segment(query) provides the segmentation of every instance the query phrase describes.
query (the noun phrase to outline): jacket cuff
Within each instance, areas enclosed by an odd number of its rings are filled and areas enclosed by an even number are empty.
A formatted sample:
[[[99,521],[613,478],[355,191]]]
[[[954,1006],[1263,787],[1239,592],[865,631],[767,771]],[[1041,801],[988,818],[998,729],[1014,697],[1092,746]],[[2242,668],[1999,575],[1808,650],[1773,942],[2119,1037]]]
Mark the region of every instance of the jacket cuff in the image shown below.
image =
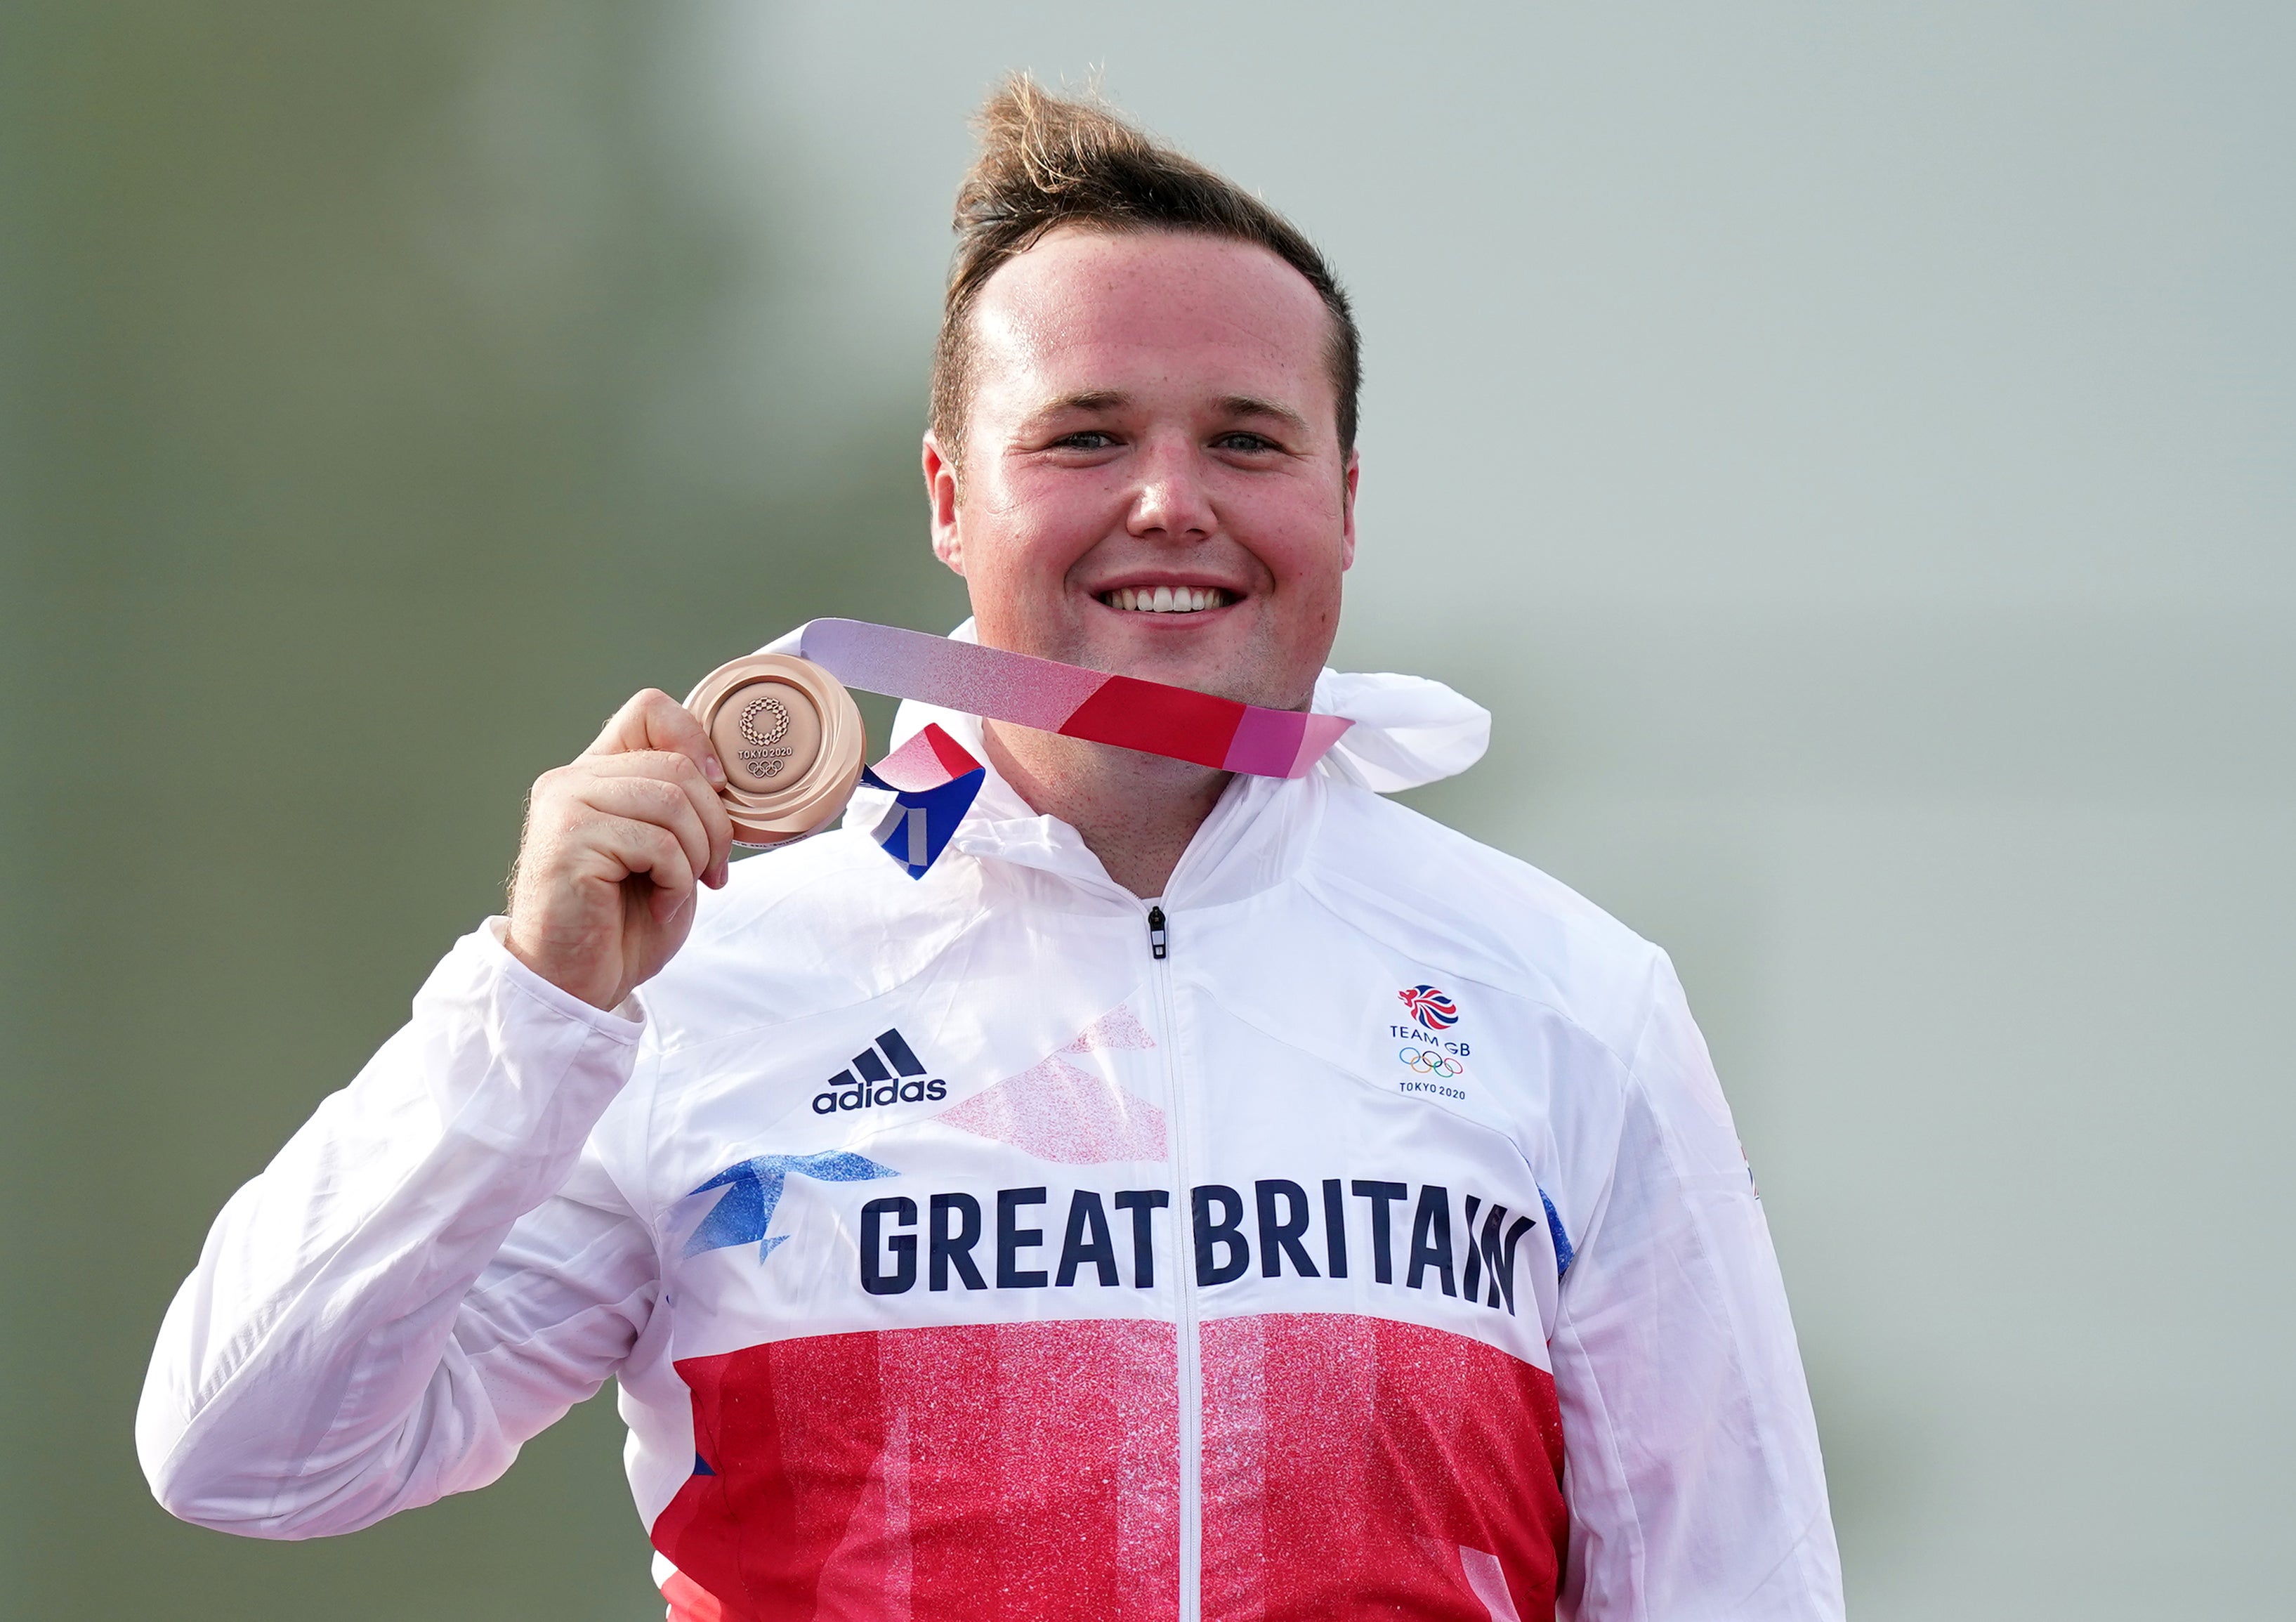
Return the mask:
[[[603,1011],[548,981],[512,954],[504,943],[509,921],[503,915],[489,916],[468,939],[486,971],[513,986],[553,1011],[582,1022],[609,1039],[634,1045],[641,1039],[645,1025],[645,1012],[640,993],[635,989],[614,1011]]]

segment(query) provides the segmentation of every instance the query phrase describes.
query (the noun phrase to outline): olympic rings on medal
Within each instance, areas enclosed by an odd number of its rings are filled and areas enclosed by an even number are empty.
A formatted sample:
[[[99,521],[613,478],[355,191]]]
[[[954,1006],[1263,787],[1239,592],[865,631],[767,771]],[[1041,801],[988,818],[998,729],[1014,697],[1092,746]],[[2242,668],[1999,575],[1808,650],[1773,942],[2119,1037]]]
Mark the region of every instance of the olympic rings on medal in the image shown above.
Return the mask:
[[[1447,1055],[1434,1048],[1406,1045],[1398,1049],[1398,1060],[1417,1073],[1435,1075],[1447,1079],[1464,1075],[1465,1066],[1463,1061]]]

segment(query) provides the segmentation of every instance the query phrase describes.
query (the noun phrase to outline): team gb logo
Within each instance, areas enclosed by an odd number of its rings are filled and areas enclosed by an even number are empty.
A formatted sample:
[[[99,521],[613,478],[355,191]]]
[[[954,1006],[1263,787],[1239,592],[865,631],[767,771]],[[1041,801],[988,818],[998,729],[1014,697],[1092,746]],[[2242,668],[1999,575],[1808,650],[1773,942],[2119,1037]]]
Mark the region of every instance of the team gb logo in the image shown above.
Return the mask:
[[[1398,992],[1398,997],[1414,1020],[1422,1026],[1431,1030],[1443,1030],[1456,1025],[1459,1019],[1458,1009],[1451,998],[1432,986],[1423,984]]]

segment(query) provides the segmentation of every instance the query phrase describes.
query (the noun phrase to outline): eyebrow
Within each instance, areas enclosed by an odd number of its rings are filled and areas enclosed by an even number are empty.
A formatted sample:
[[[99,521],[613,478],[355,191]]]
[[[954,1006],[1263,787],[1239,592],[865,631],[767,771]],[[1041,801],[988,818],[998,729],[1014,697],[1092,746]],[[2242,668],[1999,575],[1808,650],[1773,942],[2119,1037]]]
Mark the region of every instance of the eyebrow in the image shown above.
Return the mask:
[[[1308,430],[1309,424],[1300,414],[1269,401],[1256,397],[1230,396],[1220,402],[1223,412],[1231,416],[1268,416],[1285,423],[1296,431],[1304,433]]]
[[[1102,389],[1079,391],[1051,399],[1039,407],[1037,415],[1049,416],[1070,411],[1101,411],[1119,407],[1129,403],[1129,397],[1120,391]]]
[[[1300,414],[1259,397],[1235,395],[1223,397],[1218,403],[1222,414],[1231,417],[1272,417],[1299,432],[1307,432],[1309,425]],[[1038,415],[1050,416],[1070,411],[1099,412],[1130,405],[1131,397],[1120,390],[1083,390],[1048,400],[1040,409]]]

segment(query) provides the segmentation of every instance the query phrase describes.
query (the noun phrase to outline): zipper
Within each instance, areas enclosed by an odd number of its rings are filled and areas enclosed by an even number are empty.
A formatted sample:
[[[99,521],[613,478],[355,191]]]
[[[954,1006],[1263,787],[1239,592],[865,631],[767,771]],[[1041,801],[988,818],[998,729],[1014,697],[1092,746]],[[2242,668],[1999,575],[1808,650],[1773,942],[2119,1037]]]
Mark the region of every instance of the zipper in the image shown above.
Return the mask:
[[[1160,905],[1149,905],[1146,919],[1159,1021],[1165,1032],[1164,1066],[1176,1184],[1171,1226],[1178,1322],[1177,1326],[1179,1493],[1178,1560],[1179,1617],[1182,1622],[1195,1622],[1201,1613],[1201,1378],[1193,1276],[1193,1224],[1187,1163],[1188,1135],[1177,1049],[1177,1025],[1171,988],[1166,917]]]

